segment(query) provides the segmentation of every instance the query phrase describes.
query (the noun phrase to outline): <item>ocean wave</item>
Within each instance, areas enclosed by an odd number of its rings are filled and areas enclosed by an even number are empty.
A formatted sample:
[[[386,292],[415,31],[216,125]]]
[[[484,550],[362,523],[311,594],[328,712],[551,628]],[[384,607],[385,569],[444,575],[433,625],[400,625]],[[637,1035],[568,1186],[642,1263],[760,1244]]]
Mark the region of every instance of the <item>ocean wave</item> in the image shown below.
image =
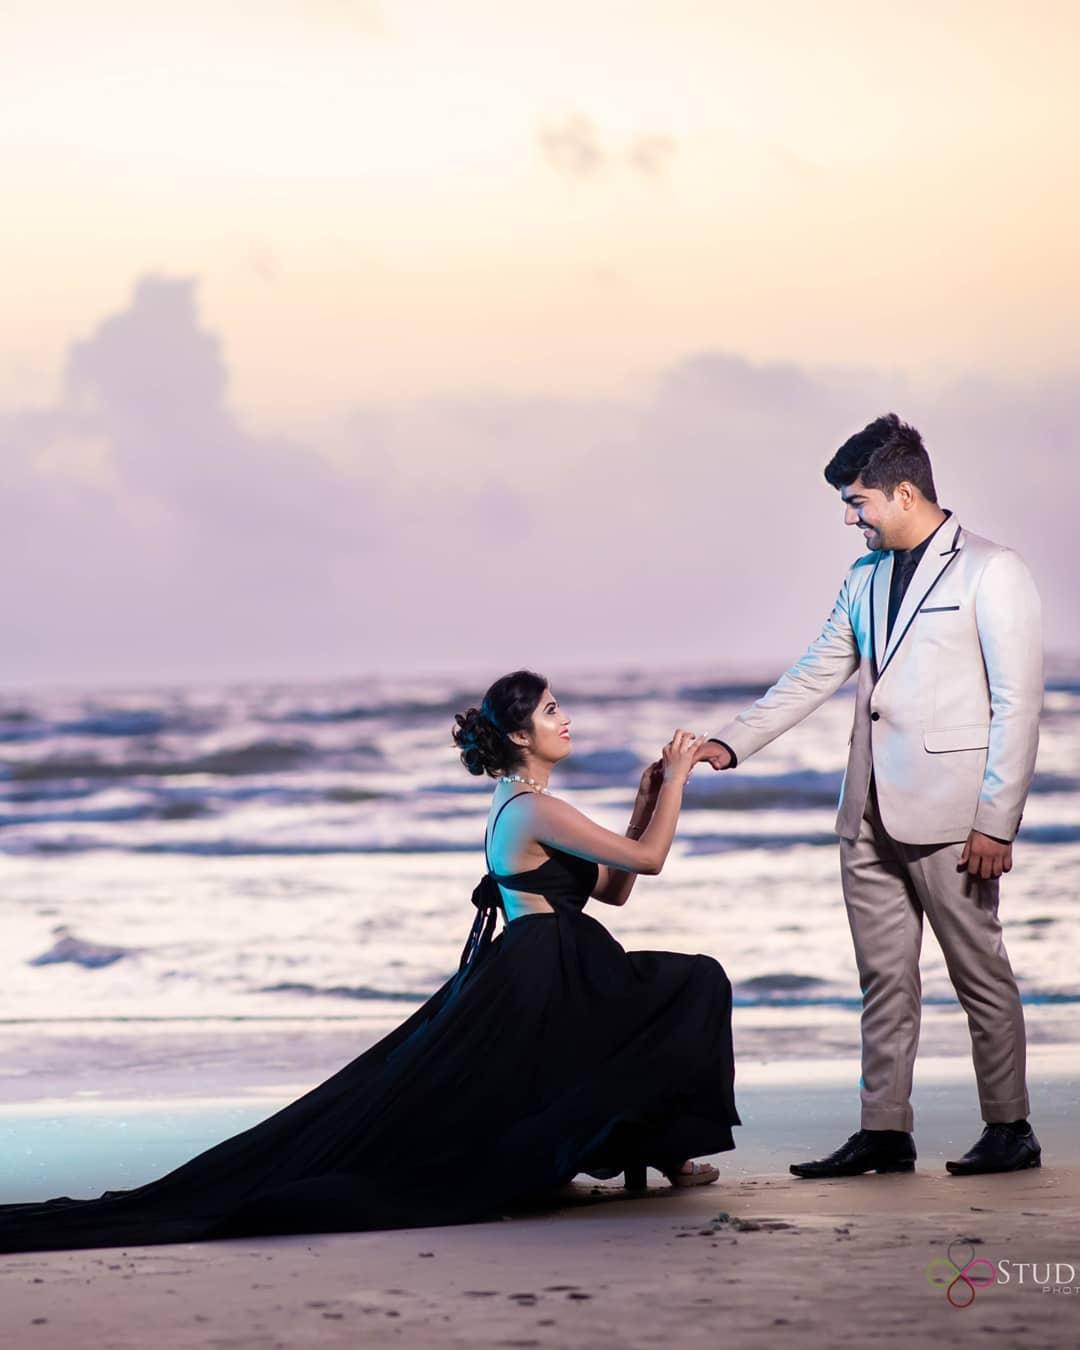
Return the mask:
[[[76,719],[57,723],[55,729],[59,734],[117,737],[157,735],[169,729],[170,722],[166,715],[159,710],[108,710]]]
[[[686,838],[686,850],[692,855],[704,855],[746,849],[774,850],[799,845],[834,845],[838,842],[836,832],[804,831],[770,833],[735,832],[700,835]],[[1052,846],[1080,843],[1080,825],[1066,824],[1024,825],[1018,838],[1021,843]]]
[[[803,845],[813,846],[836,845],[837,839],[835,832],[804,831],[800,832],[761,833],[739,832],[693,836],[685,840],[686,850],[692,856],[719,854],[732,851],[757,849],[771,851]]]
[[[559,765],[559,774],[576,779],[586,778],[623,782],[631,775],[638,774],[644,765],[636,753],[622,748],[613,748],[577,753]]]
[[[211,813],[208,804],[192,800],[172,800],[122,806],[91,808],[48,812],[44,811],[0,814],[0,828],[24,827],[29,825],[66,824],[119,823],[148,820],[175,821],[195,819]]]
[[[109,852],[148,856],[231,857],[268,857],[397,856],[475,853],[482,868],[482,843],[442,839],[407,839],[391,842],[352,842],[347,840],[282,842],[269,839],[230,838],[183,840],[160,839],[142,843],[130,843],[88,834],[71,833],[66,835],[9,837],[0,844],[0,855],[54,857]]]
[[[862,1000],[860,995],[823,994],[817,995],[782,994],[762,996],[734,993],[732,1006],[746,1008],[826,1008],[849,1009],[856,1013],[862,1009]],[[1021,993],[1020,1000],[1024,1006],[1051,1006],[1080,1004],[1080,992],[1048,991],[1026,991]],[[961,1007],[956,995],[942,994],[938,995],[928,994],[921,997],[922,1006]]]
[[[218,719],[184,710],[174,711],[146,708],[142,709],[104,709],[87,711],[84,715],[51,719],[42,714],[25,709],[0,711],[0,742],[15,742],[46,739],[57,736],[116,738],[154,737],[167,733],[195,734],[211,731],[219,724]]]
[[[316,725],[332,725],[357,721],[390,720],[430,720],[445,718],[452,723],[454,713],[464,711],[466,707],[479,703],[481,695],[472,690],[429,701],[410,699],[373,700],[365,703],[350,703],[343,706],[323,708],[297,707],[267,717],[263,720],[277,724]]]
[[[148,820],[177,821],[227,813],[231,808],[250,803],[268,804],[283,808],[306,806],[315,804],[358,805],[386,799],[390,794],[384,791],[345,784],[329,786],[282,785],[271,781],[227,788],[210,786],[147,789],[143,800],[117,805],[93,805],[94,797],[112,795],[118,789],[115,781],[103,786],[100,782],[74,786],[62,780],[45,781],[31,790],[11,790],[0,794],[0,828],[32,825],[101,823]]]
[[[88,970],[106,967],[134,953],[140,949],[100,944],[75,937],[64,927],[53,929],[54,933],[62,934],[50,949],[26,963],[32,966],[41,966],[63,963],[74,963]]]
[[[255,993],[286,993],[313,996],[324,996],[366,1001],[374,1000],[422,1003],[428,999],[433,991],[424,992],[402,991],[388,991],[362,986],[346,986],[342,985],[322,986],[301,982],[286,982],[258,988]]]
[[[13,834],[0,841],[0,856],[72,856],[97,852],[119,852],[149,856],[238,857],[420,856],[475,853],[482,858],[482,846],[475,840],[406,837],[398,840],[298,839],[284,842],[279,838],[223,837],[208,839],[155,839],[144,842],[118,840],[114,837],[73,831],[65,834]],[[682,846],[689,857],[719,856],[731,852],[773,852],[798,847],[836,847],[838,838],[833,830],[735,831],[683,837]],[[198,819],[215,814],[208,805],[180,802],[139,808],[120,808],[55,815],[0,816],[0,827],[83,826]],[[1024,826],[1020,842],[1053,847],[1080,842],[1080,825]]]
[[[861,995],[830,990],[814,993],[808,990],[828,983],[815,977],[781,973],[759,977],[736,983],[733,995],[733,1006],[747,1009],[829,1008],[859,1012],[862,1006]],[[368,986],[322,985],[305,982],[284,982],[262,987],[251,991],[260,994],[294,994],[307,997],[326,997],[357,1001],[385,1001],[420,1004],[430,998],[436,990],[388,991]],[[1032,1006],[1069,1005],[1080,1003],[1080,992],[1028,990],[1021,995],[1021,1003]],[[921,1001],[927,1006],[960,1006],[954,993],[926,994]]]
[[[836,809],[843,777],[841,772],[803,770],[773,775],[729,774],[691,777],[687,785],[685,801],[687,808],[698,810],[740,810],[824,807]]]
[[[1080,791],[1080,778],[1069,775],[1050,773],[1036,773],[1029,790],[1031,794],[1039,795],[1062,794],[1070,794]]]
[[[605,689],[567,686],[560,681],[557,693],[561,705],[571,710],[587,706],[598,708],[631,704],[659,697],[663,698],[664,694],[651,685],[647,687],[639,685],[621,689],[609,687]]]
[[[364,803],[381,799],[388,794],[374,790],[344,785],[323,790],[320,793],[321,799],[330,802],[344,804]]]
[[[52,728],[48,725],[35,722],[25,724],[20,722],[11,723],[4,719],[0,718],[0,743],[18,744],[47,739],[53,734]]]
[[[221,839],[183,842],[159,841],[137,845],[124,851],[149,855],[169,854],[214,857],[247,856],[276,856],[289,857],[347,855],[420,855],[475,852],[482,859],[482,847],[476,843],[442,840],[407,840],[391,843],[304,842],[276,843],[262,841]],[[103,848],[101,844],[83,844],[83,848]],[[79,851],[78,845],[70,851]]]
[[[736,986],[737,991],[746,996],[767,997],[773,995],[789,995],[795,992],[826,984],[826,981],[819,977],[789,972],[777,972],[754,977],[738,982]]]
[[[0,774],[17,783],[61,779],[106,779],[113,780],[144,777],[166,777],[197,774],[231,776],[266,774],[291,770],[310,763],[320,754],[319,748],[306,741],[269,739],[261,739],[180,759],[126,758],[107,760],[94,755],[52,755],[36,760],[0,760]],[[370,746],[349,747],[348,754],[370,759],[379,757],[378,749]]]
[[[657,700],[720,701],[754,701],[767,689],[769,681],[751,682],[740,680],[663,687],[654,680],[624,675],[612,675],[606,687],[593,686],[560,682],[558,694],[561,703],[569,709],[616,707]],[[315,707],[300,704],[263,719],[278,724],[321,725],[385,719],[394,721],[452,719],[454,714],[480,703],[483,690],[480,683],[474,688],[462,688],[447,695],[430,699],[406,698],[374,698],[363,702],[352,699],[337,706]],[[617,686],[620,679],[628,682],[622,687]]]
[[[1047,824],[1039,825],[1022,826],[1018,839],[1020,843],[1034,843],[1048,845],[1070,844],[1080,842],[1080,825],[1072,824]]]
[[[760,682],[723,682],[683,685],[677,691],[676,698],[694,702],[707,701],[735,701],[754,702],[764,694],[770,685],[768,681]]]
[[[29,786],[16,787],[6,783],[0,784],[0,792],[3,802],[9,806],[19,804],[34,804],[47,801],[61,801],[82,800],[100,793],[100,785],[89,783],[74,783],[67,780],[42,780]]]

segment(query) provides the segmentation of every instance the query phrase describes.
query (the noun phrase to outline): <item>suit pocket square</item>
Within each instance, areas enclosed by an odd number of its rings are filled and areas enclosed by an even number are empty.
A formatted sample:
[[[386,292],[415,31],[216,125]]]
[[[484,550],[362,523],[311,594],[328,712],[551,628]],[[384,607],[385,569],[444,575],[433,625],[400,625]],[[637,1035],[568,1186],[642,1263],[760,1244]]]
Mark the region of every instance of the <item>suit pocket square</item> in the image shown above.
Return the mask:
[[[939,753],[956,751],[986,749],[989,741],[989,724],[977,724],[951,728],[924,730],[923,738],[925,751],[932,753]]]
[[[961,605],[957,604],[956,605],[938,606],[933,607],[925,606],[921,608],[919,612],[925,614],[959,611]]]

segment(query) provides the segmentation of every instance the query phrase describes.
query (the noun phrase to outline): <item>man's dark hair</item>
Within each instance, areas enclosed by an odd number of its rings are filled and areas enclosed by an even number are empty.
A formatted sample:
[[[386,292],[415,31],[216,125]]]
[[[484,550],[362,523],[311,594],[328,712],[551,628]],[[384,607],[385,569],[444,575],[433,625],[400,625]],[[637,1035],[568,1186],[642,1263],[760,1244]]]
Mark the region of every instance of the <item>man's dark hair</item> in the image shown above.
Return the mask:
[[[898,484],[905,481],[914,485],[929,502],[937,502],[930,460],[919,433],[915,428],[901,421],[895,413],[890,413],[875,420],[845,442],[835,453],[823,472],[826,479],[836,489],[848,486],[858,478],[867,487],[880,489],[890,500]]]

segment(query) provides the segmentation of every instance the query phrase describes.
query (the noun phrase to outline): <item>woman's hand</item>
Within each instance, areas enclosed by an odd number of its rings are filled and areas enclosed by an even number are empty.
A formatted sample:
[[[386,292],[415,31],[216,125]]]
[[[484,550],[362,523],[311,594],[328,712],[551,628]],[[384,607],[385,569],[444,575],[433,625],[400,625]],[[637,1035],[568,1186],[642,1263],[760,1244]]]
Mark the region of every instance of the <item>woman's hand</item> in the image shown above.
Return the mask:
[[[674,734],[671,741],[664,747],[662,753],[663,775],[665,780],[682,783],[686,782],[696,760],[698,750],[705,741],[705,736],[696,736],[690,732],[679,729]]]

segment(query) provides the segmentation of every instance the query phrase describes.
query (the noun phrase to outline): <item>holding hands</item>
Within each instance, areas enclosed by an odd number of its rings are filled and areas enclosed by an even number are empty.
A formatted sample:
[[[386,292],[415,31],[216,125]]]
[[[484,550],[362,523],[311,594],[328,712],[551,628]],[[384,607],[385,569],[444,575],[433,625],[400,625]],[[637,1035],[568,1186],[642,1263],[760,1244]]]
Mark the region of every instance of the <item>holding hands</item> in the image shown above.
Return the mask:
[[[677,729],[671,740],[661,751],[661,758],[646,765],[641,775],[631,825],[636,835],[652,817],[664,781],[685,784],[694,765],[707,760],[717,769],[725,767],[730,758],[725,748],[683,729]]]
[[[679,728],[661,752],[661,758],[647,765],[642,772],[637,795],[627,833],[632,839],[639,839],[654,817],[665,784],[677,786],[681,791],[669,801],[667,809],[670,816],[670,827],[672,834],[678,814],[682,787],[687,780],[695,762],[695,758],[704,738]],[[624,894],[616,903],[622,903],[625,898]]]
[[[674,734],[671,740],[660,753],[663,780],[685,783],[694,765],[701,758],[700,751],[705,741],[704,736],[696,736],[691,732],[679,729]]]
[[[729,751],[720,744],[682,729],[677,729],[671,740],[662,750],[661,758],[647,765],[641,775],[638,792],[638,801],[641,806],[653,807],[663,782],[672,778],[685,783],[692,769],[697,763],[708,762],[717,770],[725,768],[730,761]]]

